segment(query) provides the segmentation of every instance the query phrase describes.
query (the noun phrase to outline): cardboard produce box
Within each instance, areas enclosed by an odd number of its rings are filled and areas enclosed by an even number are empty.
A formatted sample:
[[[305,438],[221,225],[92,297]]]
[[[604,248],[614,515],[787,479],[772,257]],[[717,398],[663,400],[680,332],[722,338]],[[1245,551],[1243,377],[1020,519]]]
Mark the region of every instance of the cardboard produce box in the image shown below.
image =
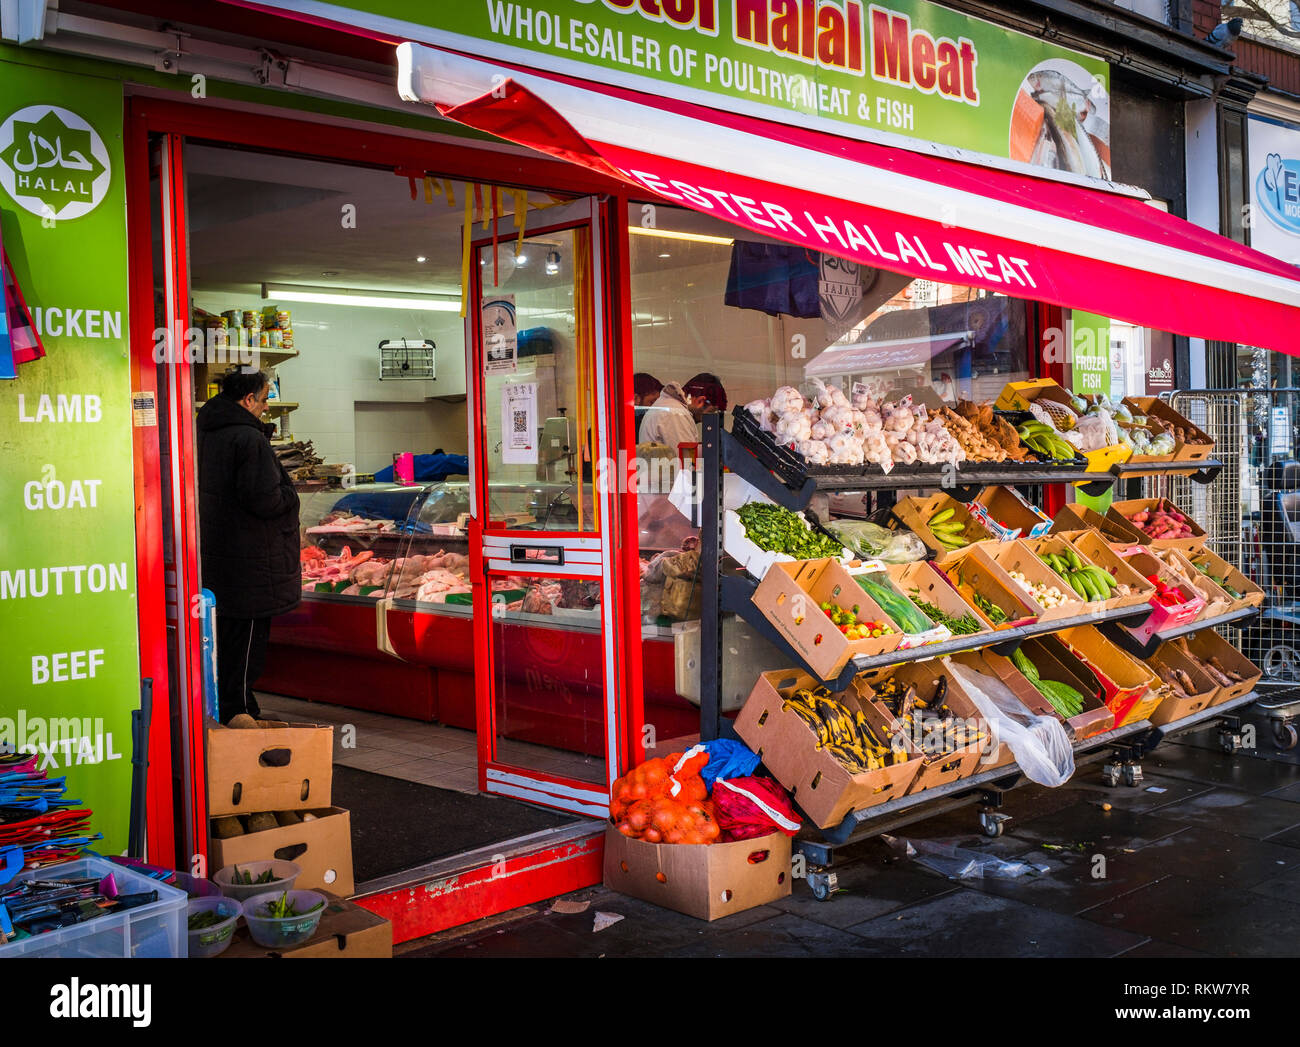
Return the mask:
[[[1041,536],[1047,534],[1052,525],[1052,520],[1037,507],[1033,506],[1014,489],[1002,486],[990,486],[982,490],[971,505],[971,510],[992,536],[1000,540]]]
[[[768,620],[790,643],[811,670],[824,680],[836,677],[851,658],[895,651],[903,641],[903,632],[867,594],[838,561],[826,558],[814,560],[773,563],[754,593],[753,602]],[[850,612],[856,604],[859,620],[888,622],[895,629],[892,635],[849,641],[820,607],[826,601]]]
[[[1083,740],[1110,730],[1115,726],[1115,715],[1105,704],[1103,687],[1096,674],[1069,651],[1062,641],[1049,634],[1023,640],[1020,649],[1033,665],[1043,680],[1062,682],[1074,688],[1083,695],[1084,705],[1082,712],[1062,720],[1076,740]],[[1007,668],[1032,689],[1032,699],[1021,698],[1033,712],[1060,717],[1055,709],[1010,660],[990,658],[989,663],[1005,672]]]
[[[207,785],[209,813],[212,817],[260,812],[327,807],[331,806],[333,725],[279,723],[259,729],[232,729],[210,722],[207,731]]]
[[[1015,756],[1008,745],[998,739],[992,725],[988,722],[965,690],[959,687],[951,696],[948,703],[951,709],[969,722],[981,725],[991,732],[989,741],[984,744],[984,749],[973,773],[979,774],[1014,762]],[[997,657],[988,649],[978,651],[964,652],[946,657],[945,661],[957,663],[974,672],[1001,679],[1000,675],[990,666],[989,659]],[[1013,687],[1013,693],[1020,697]],[[954,681],[950,675],[950,683]]]
[[[1229,673],[1236,673],[1246,678],[1242,682],[1235,681],[1229,685],[1220,684],[1219,691],[1210,702],[1210,706],[1219,705],[1246,694],[1253,689],[1262,676],[1262,670],[1225,639],[1211,628],[1206,628],[1173,642],[1184,651],[1208,663],[1212,658],[1216,668],[1220,666]]]
[[[984,556],[1004,572],[1006,583],[1027,607],[1035,610],[1037,619],[1044,622],[1079,616],[1088,613],[1089,607],[1068,584],[1042,562],[1031,547],[1021,540],[1011,542],[989,543],[976,547],[974,554],[977,558]],[[1039,603],[1032,590],[1012,577],[1012,572],[1017,572],[1025,577],[1030,584],[1036,583],[1061,591],[1065,603],[1049,607]]]
[[[328,898],[324,914],[314,934],[299,945],[276,949],[266,949],[254,942],[243,922],[237,928],[233,942],[220,956],[246,959],[257,958],[361,959],[366,958],[391,958],[393,953],[393,935],[391,923],[386,919],[345,899],[325,893]]]
[[[1019,594],[1019,588],[987,554],[981,555],[981,546],[972,546],[955,559],[937,566],[952,583],[960,596],[974,612],[991,630],[1006,629],[1036,621],[1037,607],[1028,603]],[[980,604],[981,600],[999,608],[1009,619],[996,624]]]
[[[1211,705],[1219,692],[1219,685],[1175,644],[1168,642],[1159,646],[1147,663],[1166,686],[1168,693],[1164,700],[1148,719],[1156,726],[1172,723],[1194,714]],[[1164,679],[1166,673],[1180,669],[1187,677],[1192,685],[1187,697],[1179,697]]]
[[[1120,583],[1129,587],[1129,594],[1112,597],[1102,605],[1107,608],[1135,607],[1148,602],[1156,589],[1122,557],[1115,552],[1113,548],[1097,531],[1090,529],[1085,531],[1067,532],[1055,532],[1056,536],[1068,542],[1079,555],[1107,572]]]
[[[1069,392],[1052,379],[1043,378],[1020,382],[1012,382],[1005,386],[995,405],[1002,410],[1028,410],[1031,403],[1047,400],[1059,403],[1070,409],[1076,416],[1080,416],[1073,403]],[[1087,459],[1087,471],[1107,471],[1114,464],[1128,460],[1129,449],[1121,444],[1115,444],[1088,452],[1079,451],[1075,453]]]
[[[707,845],[656,844],[625,837],[611,825],[606,831],[603,867],[603,882],[609,889],[709,922],[787,897],[792,892],[792,847],[790,838],[780,832],[757,839]]]
[[[276,859],[292,861],[303,870],[294,886],[305,889],[325,890],[343,897],[350,896],[354,891],[349,811],[338,807],[328,807],[300,813],[315,815],[313,820],[223,839],[213,836],[210,841],[209,865],[213,872],[230,865]]]
[[[903,525],[917,534],[925,545],[934,552],[939,562],[944,562],[960,555],[960,550],[952,550],[937,538],[928,525],[928,521],[937,514],[949,509],[953,509],[953,515],[948,519],[960,522],[965,527],[964,538],[968,544],[988,540],[994,537],[973,513],[970,507],[942,492],[926,496],[915,496],[902,499],[893,507],[892,513]]]
[[[890,620],[905,632],[899,650],[907,649],[947,640],[951,635],[946,627],[932,622],[919,607],[915,606],[896,583],[888,565],[882,565],[880,569],[864,567],[849,568],[848,573],[861,588],[861,578],[893,595],[898,602],[905,602],[918,617],[917,621],[905,624],[901,620],[902,612],[896,617],[891,615]],[[883,610],[884,606],[873,593],[868,593]],[[920,619],[924,619],[925,629],[920,628]],[[920,566],[914,563],[906,566]]]
[[[1198,462],[1208,458],[1214,449],[1214,440],[1188,419],[1172,409],[1166,402],[1157,397],[1144,396],[1140,397],[1125,397],[1124,402],[1136,413],[1156,418],[1178,429],[1184,429],[1183,439],[1175,438],[1175,449],[1172,457],[1174,461]]]
[[[805,815],[820,829],[838,825],[852,811],[874,806],[904,795],[921,768],[920,756],[876,770],[857,774],[850,773],[829,751],[817,749],[817,736],[795,711],[782,708],[785,697],[802,688],[814,689],[818,682],[806,673],[796,670],[762,673],[735,722],[736,734],[760,757],[769,771],[792,796]],[[878,709],[873,704],[859,705],[854,695],[845,692],[835,697],[851,709],[859,709],[882,731],[885,725]]]
[[[1054,635],[1083,660],[1102,684],[1105,694],[1104,703],[1113,712],[1116,727],[1147,718],[1163,697],[1160,680],[1146,665],[1129,655],[1090,625],[1061,631]]]
[[[1227,613],[1233,605],[1233,598],[1207,575],[1196,570],[1180,549],[1153,549],[1153,555],[1163,563],[1180,582],[1195,590],[1204,598],[1205,604],[1198,617],[1204,619],[1215,618]]]
[[[926,732],[922,728],[922,710],[916,710],[912,724],[899,724],[912,749],[922,755],[922,767],[908,789],[908,795],[955,781],[975,773],[982,757],[988,754],[989,746],[973,745],[956,745],[954,740]],[[973,717],[982,721],[973,703],[959,682],[930,663],[912,662],[885,669],[883,675],[872,679],[872,687],[879,687],[886,679],[896,681],[901,688],[914,687],[920,699],[930,704],[942,679],[944,692],[943,701],[956,716],[966,719]],[[884,715],[894,722],[899,722],[882,702],[877,701]]]
[[[1129,629],[1140,643],[1146,643],[1155,633],[1192,622],[1199,616],[1204,607],[1205,599],[1201,593],[1178,583],[1162,562],[1148,552],[1135,550],[1127,553],[1124,558],[1129,564],[1144,580],[1153,576],[1165,584],[1178,589],[1185,599],[1183,603],[1166,605],[1156,602],[1154,592],[1149,601],[1154,610],[1141,626]],[[1121,624],[1122,629],[1130,627]]]
[[[1264,592],[1257,584],[1206,546],[1186,554],[1187,561],[1199,571],[1204,567],[1205,573],[1223,589],[1231,602],[1229,610],[1233,611],[1249,607],[1260,607],[1264,599]],[[1233,596],[1232,592],[1227,592],[1228,586],[1239,595]]]
[[[1190,551],[1204,546],[1207,539],[1206,532],[1197,523],[1166,499],[1160,498],[1145,498],[1113,502],[1107,512],[1107,516],[1134,529],[1141,530],[1141,526],[1133,522],[1132,517],[1141,511],[1153,511],[1176,512],[1183,516],[1191,532],[1190,537],[1178,538],[1154,538],[1144,532],[1147,543],[1157,548],[1174,548]]]
[[[1049,533],[1076,532],[1090,529],[1099,533],[1112,548],[1150,545],[1150,538],[1126,520],[1102,514],[1076,503],[1066,504],[1057,514]]]
[[[969,635],[977,638],[989,632],[991,628],[981,614],[962,597],[948,577],[929,561],[888,566],[888,573],[896,588],[906,596],[931,605],[955,620],[971,615],[980,626],[976,632],[957,635]]]

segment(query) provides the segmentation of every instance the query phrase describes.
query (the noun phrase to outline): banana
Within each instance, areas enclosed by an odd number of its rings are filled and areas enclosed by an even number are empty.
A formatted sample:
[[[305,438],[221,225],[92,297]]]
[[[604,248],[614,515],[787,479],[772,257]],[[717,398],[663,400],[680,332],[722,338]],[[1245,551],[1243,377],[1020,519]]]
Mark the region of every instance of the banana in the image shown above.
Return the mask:
[[[936,523],[942,523],[953,517],[955,510],[952,506],[934,515],[928,522],[929,525],[932,529]]]

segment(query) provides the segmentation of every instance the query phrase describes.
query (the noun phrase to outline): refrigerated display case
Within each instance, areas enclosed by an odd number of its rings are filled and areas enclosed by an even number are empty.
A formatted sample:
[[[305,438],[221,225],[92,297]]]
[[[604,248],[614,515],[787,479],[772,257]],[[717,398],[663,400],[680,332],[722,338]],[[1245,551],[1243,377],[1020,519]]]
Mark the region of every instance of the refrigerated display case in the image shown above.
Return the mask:
[[[374,484],[305,496],[301,510],[303,601],[297,610],[274,620],[266,669],[258,687],[264,691],[473,729],[476,724],[474,679],[473,586],[465,524],[470,508],[470,485],[462,481],[421,485]],[[598,583],[530,576],[524,562],[518,574],[493,579],[493,624],[511,655],[506,673],[512,678],[510,713],[500,725],[504,736],[579,752],[595,751],[600,739],[590,726],[600,722],[600,686],[582,670],[598,657],[602,644]],[[642,619],[648,719],[669,735],[689,732],[699,717],[695,707],[676,694],[671,620],[655,613]],[[493,485],[490,494],[497,519],[508,515],[522,529],[564,531],[573,529],[576,516],[571,484],[537,482]],[[679,550],[697,535],[674,510],[643,525],[642,554]]]

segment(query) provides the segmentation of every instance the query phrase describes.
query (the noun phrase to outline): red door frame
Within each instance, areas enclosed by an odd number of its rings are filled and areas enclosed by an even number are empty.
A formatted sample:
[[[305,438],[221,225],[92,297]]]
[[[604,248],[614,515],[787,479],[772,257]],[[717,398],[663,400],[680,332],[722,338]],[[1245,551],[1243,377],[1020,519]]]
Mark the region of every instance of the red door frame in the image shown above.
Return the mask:
[[[140,675],[153,680],[153,710],[150,724],[149,773],[146,803],[147,856],[165,866],[183,860],[175,832],[176,814],[172,789],[171,717],[167,646],[160,468],[159,427],[134,426],[133,439]],[[135,394],[150,397],[157,406],[159,390],[153,352],[154,302],[150,178],[151,159],[144,124],[130,118],[129,107],[124,129],[124,156],[127,202],[131,388]]]
[[[287,115],[140,95],[127,98],[125,135],[130,269],[133,389],[158,393],[154,360],[153,237],[149,182],[149,135],[164,134],[265,150],[270,141],[277,153],[411,171],[426,171],[465,180],[604,197],[599,230],[593,230],[593,250],[604,248],[607,260],[605,332],[607,392],[614,452],[633,452],[632,358],[627,201],[623,185],[572,164],[518,151],[498,152],[427,135],[343,126],[304,114]],[[160,452],[157,429],[137,429],[135,450],[136,532],[141,565],[138,578],[141,673],[155,679],[155,707],[151,733],[148,841],[151,855],[159,859],[175,854],[178,865],[191,859],[182,849],[186,826],[206,825],[201,716],[188,743],[194,775],[191,792],[179,811],[173,803],[165,593],[161,541],[164,506],[158,479]],[[636,501],[625,485],[618,497],[616,547],[622,584],[615,584],[616,612],[629,642],[614,644],[619,668],[618,706],[625,729],[619,732],[618,769],[623,770],[642,757],[642,653],[639,602],[626,595],[638,592]],[[196,849],[206,848],[206,834],[196,833]]]
[[[520,767],[503,762],[496,752],[497,724],[495,691],[483,682],[494,679],[493,622],[491,614],[480,614],[476,605],[475,629],[475,669],[480,684],[477,689],[479,791],[488,792],[488,770],[566,787],[559,794],[562,799],[572,790],[608,795],[606,789],[626,768],[626,730],[609,731],[611,713],[616,724],[623,724],[620,697],[625,691],[622,649],[627,646],[603,628],[602,697],[607,780],[599,785],[536,769]],[[608,205],[597,203],[591,218],[572,216],[555,221],[544,213],[529,226],[524,237],[568,230],[587,230],[591,238],[590,249],[600,266],[593,265],[593,300],[599,310],[600,370],[608,396],[593,420],[593,435],[602,435],[596,427],[601,413],[605,418],[603,442],[618,458],[613,419],[618,416],[617,382],[613,374],[614,357],[610,350],[608,315],[614,304],[603,255],[595,255],[607,247]],[[476,513],[472,520],[470,536],[473,577],[481,583],[487,579],[484,547],[487,539],[515,539],[521,542],[603,539],[607,550],[621,550],[619,513],[606,513],[604,533],[570,531],[515,532],[492,524],[489,516],[486,427],[480,427],[474,437]],[[473,308],[466,326],[468,351],[467,378],[473,385],[473,415],[482,419],[494,407],[486,402],[479,309]],[[621,565],[614,563],[610,572],[611,586],[602,586],[602,602],[610,604],[611,618],[619,632],[624,626],[619,609],[625,606]],[[484,273],[473,261],[479,250],[497,241],[483,234],[471,241],[471,304],[480,302],[484,294]],[[587,576],[548,571],[547,578],[584,580]],[[573,808],[560,799],[552,805],[568,810]],[[597,453],[602,440],[593,440],[592,453]],[[593,484],[594,497],[602,496]],[[636,635],[639,641],[640,623],[638,618]]]

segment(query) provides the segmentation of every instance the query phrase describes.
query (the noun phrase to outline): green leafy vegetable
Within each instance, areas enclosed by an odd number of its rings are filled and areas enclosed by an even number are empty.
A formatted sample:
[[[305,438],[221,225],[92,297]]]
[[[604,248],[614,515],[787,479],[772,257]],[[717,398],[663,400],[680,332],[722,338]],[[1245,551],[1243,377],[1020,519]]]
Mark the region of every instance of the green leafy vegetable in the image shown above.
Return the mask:
[[[798,515],[779,506],[763,502],[750,502],[740,508],[737,513],[750,541],[763,550],[781,553],[800,559],[812,559],[826,557],[840,557],[843,553],[843,546],[833,538],[816,532]]]

